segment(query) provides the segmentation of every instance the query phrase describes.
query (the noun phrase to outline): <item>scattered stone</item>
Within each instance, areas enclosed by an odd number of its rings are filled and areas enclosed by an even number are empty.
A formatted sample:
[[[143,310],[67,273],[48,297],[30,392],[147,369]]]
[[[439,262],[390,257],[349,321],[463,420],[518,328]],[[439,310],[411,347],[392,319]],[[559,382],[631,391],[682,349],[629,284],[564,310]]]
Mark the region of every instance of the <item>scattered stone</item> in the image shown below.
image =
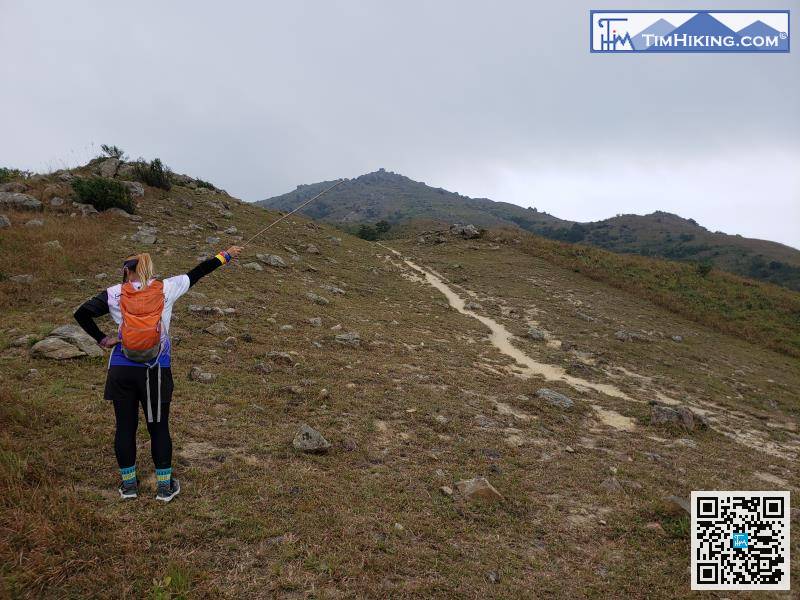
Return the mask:
[[[53,240],[43,243],[44,244],[42,245],[51,250],[61,251],[63,249],[59,241],[60,240]]]
[[[306,295],[307,298],[313,302],[320,305],[327,305],[331,302],[328,299],[312,292],[308,292]]]
[[[255,363],[254,370],[257,372],[266,375],[272,373],[273,369],[272,364],[261,362]]]
[[[41,202],[32,196],[26,194],[15,192],[0,192],[0,208],[22,210],[42,211],[43,207]]]
[[[464,308],[468,310],[480,310],[483,308],[481,304],[473,301],[470,301],[465,304]]]
[[[37,358],[45,358],[55,360],[63,360],[81,357],[87,355],[75,346],[60,338],[54,337],[49,337],[38,342],[32,346],[30,352],[32,357]]]
[[[319,317],[313,317],[315,318],[311,318],[307,319],[307,321],[311,326],[316,327],[321,327],[322,325],[322,319]]]
[[[243,268],[256,271],[263,271],[263,267],[259,263],[255,262],[250,262],[243,265]]]
[[[450,233],[454,235],[458,235],[466,239],[472,239],[480,237],[480,232],[474,225],[470,224],[465,225],[459,224],[453,224],[450,228]]]
[[[112,207],[102,212],[105,214],[109,214],[123,217],[129,220],[133,215],[122,209],[117,207]]]
[[[32,343],[37,337],[33,334],[26,334],[11,341],[10,344],[11,347],[26,347]]]
[[[290,354],[286,352],[271,351],[266,354],[267,358],[271,359],[276,362],[281,362],[289,366],[294,366],[295,362],[294,358]]]
[[[226,346],[231,347],[235,346],[237,343],[237,338],[233,336],[229,336],[223,342]]]
[[[108,275],[104,272],[100,273],[95,276],[95,279],[102,280],[102,279],[106,279]]]
[[[139,226],[137,233],[133,234],[130,239],[133,242],[148,245],[156,244],[158,228],[149,226]]]
[[[308,453],[323,453],[328,451],[332,444],[319,432],[304,423],[302,423],[293,440],[293,446],[299,450]]]
[[[218,322],[211,325],[204,330],[205,332],[218,337],[230,334],[230,331],[224,323]]]
[[[238,231],[236,227],[235,226],[231,226],[224,230],[223,231],[224,234],[233,235],[237,233]]]
[[[10,276],[9,281],[14,283],[25,284],[33,284],[33,276],[29,274],[22,274],[18,275]]]
[[[0,229],[11,227],[11,222],[7,216],[5,215],[0,214]]]
[[[78,347],[85,354],[92,357],[99,357],[104,355],[103,351],[97,344],[94,339],[85,332],[79,325],[66,324],[53,329],[48,336],[59,338]]]
[[[27,227],[40,227],[44,225],[44,221],[41,219],[31,219],[25,223],[26,228]]]
[[[666,513],[676,516],[691,516],[691,506],[689,501],[681,497],[673,495],[663,497],[664,510]]]
[[[546,338],[545,333],[539,329],[534,327],[530,327],[527,332],[527,337],[535,341],[544,341]]]
[[[610,492],[615,493],[623,493],[625,492],[624,488],[620,482],[616,477],[610,477],[603,480],[600,485],[605,489]]]
[[[536,391],[536,396],[547,401],[550,405],[564,409],[568,409],[572,407],[574,403],[572,399],[562,394],[547,388],[541,388]]]
[[[86,217],[91,216],[95,216],[99,214],[95,207],[90,204],[80,203],[73,201],[72,205],[79,210],[82,216]]]
[[[453,493],[453,489],[449,486],[444,485],[444,486],[439,487],[442,494],[448,497],[452,497]]]
[[[695,413],[687,407],[681,406],[676,407],[663,405],[651,400],[651,425],[657,426],[670,424],[679,425],[688,431],[692,431],[696,428],[703,429],[708,429],[708,423],[704,416]]]
[[[489,503],[493,503],[503,501],[504,497],[492,486],[486,478],[482,477],[478,477],[472,479],[459,481],[454,485],[460,494],[468,501],[476,501]]]
[[[320,252],[316,245],[312,244],[308,244],[305,248],[306,252],[310,254],[314,254],[316,255],[320,254]]]
[[[355,347],[359,347],[361,341],[360,336],[358,332],[352,331],[335,335],[335,340],[337,343],[349,345]]]
[[[205,239],[206,243],[212,245],[216,245],[220,242],[220,238],[215,236],[210,236]]]
[[[683,337],[680,335],[674,335],[672,336],[671,337],[672,341],[679,343],[683,342]]]
[[[320,285],[320,288],[335,294],[341,295],[345,295],[346,293],[347,292],[343,289],[332,285],[322,284],[324,285]]]
[[[615,333],[615,338],[621,341],[626,342],[648,342],[650,341],[648,337],[644,335],[638,333],[625,330],[620,330]]]
[[[293,325],[285,324],[280,326],[280,330],[283,331],[289,331],[294,329]]]
[[[27,191],[27,186],[21,182],[8,182],[0,185],[0,192],[4,192],[19,193]]]
[[[487,573],[487,578],[489,582],[493,584],[497,584],[500,583],[501,579],[499,572],[492,570]]]
[[[50,199],[49,203],[51,207],[59,207],[64,205],[65,201],[63,198],[56,196]]]
[[[208,306],[197,305],[191,304],[193,305],[189,305],[189,311],[193,313],[201,314],[206,315],[214,315],[221,316],[225,313],[221,308]]]
[[[662,526],[659,522],[650,522],[645,525],[646,529],[652,530],[656,532],[661,534],[665,533],[665,532]]]
[[[204,372],[199,366],[194,366],[190,369],[189,376],[189,380],[196,381],[202,383],[211,383],[216,379],[216,375],[208,372]]]
[[[284,268],[288,266],[285,262],[280,256],[271,254],[257,254],[256,256],[258,260],[262,261],[266,265],[279,268]]]
[[[121,183],[126,187],[131,197],[135,198],[144,196],[145,190],[143,186],[140,182],[136,181],[122,181]]]

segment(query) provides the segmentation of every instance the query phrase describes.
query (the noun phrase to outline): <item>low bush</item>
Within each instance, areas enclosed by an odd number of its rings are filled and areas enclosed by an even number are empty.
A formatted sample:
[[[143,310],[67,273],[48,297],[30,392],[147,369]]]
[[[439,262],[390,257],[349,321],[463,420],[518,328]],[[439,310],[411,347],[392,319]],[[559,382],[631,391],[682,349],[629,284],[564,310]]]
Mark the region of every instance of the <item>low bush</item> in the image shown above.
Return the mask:
[[[171,171],[158,157],[149,163],[141,159],[135,165],[135,177],[141,182],[151,186],[160,188],[169,191],[171,188]]]
[[[217,189],[214,185],[209,182],[200,179],[196,179],[195,181],[197,186],[202,188],[206,188],[211,190],[216,191]]]
[[[21,178],[25,178],[30,177],[31,173],[27,171],[23,171],[18,169],[10,168],[0,167],[0,184],[8,182],[12,180]]]
[[[102,144],[101,147],[104,156],[110,158],[115,158],[119,160],[125,160],[126,156],[123,150],[117,146],[113,145]]]
[[[134,213],[135,206],[126,187],[121,183],[114,180],[98,177],[88,179],[76,179],[72,181],[72,187],[80,202],[94,206],[99,212],[111,208],[120,208],[129,213]]]

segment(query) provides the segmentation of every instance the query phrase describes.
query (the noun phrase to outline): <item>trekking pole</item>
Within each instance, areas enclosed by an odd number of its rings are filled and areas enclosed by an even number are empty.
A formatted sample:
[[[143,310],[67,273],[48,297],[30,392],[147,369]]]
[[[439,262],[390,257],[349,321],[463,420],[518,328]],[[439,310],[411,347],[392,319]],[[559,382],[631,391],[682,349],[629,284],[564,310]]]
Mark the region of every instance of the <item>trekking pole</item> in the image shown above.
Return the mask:
[[[240,247],[244,248],[245,247],[256,238],[281,221],[296,213],[345,181],[345,179],[339,179],[337,182],[310,199],[306,201],[290,212],[282,216],[264,228],[249,239]]]

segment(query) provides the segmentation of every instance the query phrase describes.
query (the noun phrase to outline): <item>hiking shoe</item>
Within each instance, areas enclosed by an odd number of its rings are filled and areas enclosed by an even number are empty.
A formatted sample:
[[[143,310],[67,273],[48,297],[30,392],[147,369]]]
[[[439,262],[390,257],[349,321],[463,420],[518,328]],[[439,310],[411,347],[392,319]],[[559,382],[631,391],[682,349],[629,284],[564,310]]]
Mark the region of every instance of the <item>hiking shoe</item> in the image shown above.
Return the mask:
[[[121,499],[125,500],[128,499],[134,499],[138,497],[138,479],[130,482],[122,482],[118,488]]]
[[[156,499],[165,502],[169,502],[180,493],[180,486],[179,481],[175,478],[171,478],[169,484],[158,484],[157,490]]]

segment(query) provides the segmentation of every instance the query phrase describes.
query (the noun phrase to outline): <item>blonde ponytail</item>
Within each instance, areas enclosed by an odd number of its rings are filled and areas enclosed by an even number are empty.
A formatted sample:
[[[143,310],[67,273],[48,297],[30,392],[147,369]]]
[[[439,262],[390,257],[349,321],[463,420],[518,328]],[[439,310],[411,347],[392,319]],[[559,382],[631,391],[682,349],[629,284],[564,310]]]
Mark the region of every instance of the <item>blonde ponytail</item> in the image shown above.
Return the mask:
[[[143,288],[147,287],[150,281],[154,276],[154,266],[151,257],[148,253],[142,253],[137,256],[138,262],[136,268],[136,274]]]

